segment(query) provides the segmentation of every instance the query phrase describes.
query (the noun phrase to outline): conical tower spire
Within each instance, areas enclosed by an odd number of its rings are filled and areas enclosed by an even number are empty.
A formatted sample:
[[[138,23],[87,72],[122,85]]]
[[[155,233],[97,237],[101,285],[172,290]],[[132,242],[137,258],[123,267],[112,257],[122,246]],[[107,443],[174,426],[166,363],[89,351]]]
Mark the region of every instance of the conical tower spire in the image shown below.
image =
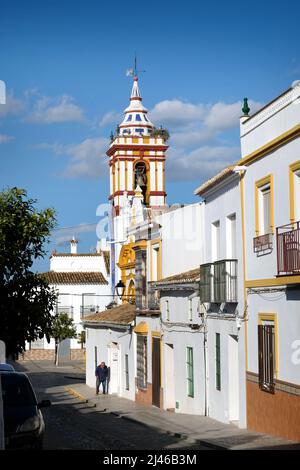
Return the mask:
[[[139,88],[138,83],[138,78],[136,74],[133,78],[133,84],[130,99],[130,103],[128,107],[123,111],[125,115],[123,120],[119,127],[121,135],[128,136],[132,135],[147,136],[151,135],[154,128],[154,126],[149,119],[147,115],[148,111],[142,104],[142,99]]]

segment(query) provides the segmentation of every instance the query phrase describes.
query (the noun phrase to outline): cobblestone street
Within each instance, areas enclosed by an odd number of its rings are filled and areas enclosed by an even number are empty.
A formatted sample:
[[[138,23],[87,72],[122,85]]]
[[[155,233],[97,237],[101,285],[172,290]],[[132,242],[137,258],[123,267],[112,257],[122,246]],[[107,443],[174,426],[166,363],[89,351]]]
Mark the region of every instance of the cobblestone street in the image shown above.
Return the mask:
[[[71,387],[73,383],[84,382],[84,372],[71,366],[56,367],[47,362],[47,366],[41,362],[26,361],[18,363],[15,367],[19,370],[27,373],[34,387],[38,400],[51,399],[52,406],[43,410],[43,414],[46,428],[44,445],[44,449],[113,450],[174,449],[197,450],[208,448],[187,442],[184,438],[176,438],[170,435],[156,431],[144,425],[124,420],[105,411],[105,397],[101,397],[102,399],[96,407],[77,398],[73,397],[66,391],[65,387]]]

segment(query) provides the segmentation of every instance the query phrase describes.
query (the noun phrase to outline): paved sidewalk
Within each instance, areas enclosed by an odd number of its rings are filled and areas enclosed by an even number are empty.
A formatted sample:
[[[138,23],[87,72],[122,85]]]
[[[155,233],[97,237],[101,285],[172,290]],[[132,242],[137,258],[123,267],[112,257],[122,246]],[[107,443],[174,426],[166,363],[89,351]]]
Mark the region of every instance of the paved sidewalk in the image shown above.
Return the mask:
[[[70,393],[81,400],[85,400],[99,411],[112,413],[121,418],[137,422],[172,435],[185,438],[190,442],[197,443],[221,450],[260,449],[294,449],[300,450],[300,443],[295,442],[238,428],[232,424],[224,424],[207,417],[175,413],[162,410],[155,407],[148,407],[126,399],[115,396],[107,395],[95,395],[95,390],[82,383],[77,383],[64,388]]]

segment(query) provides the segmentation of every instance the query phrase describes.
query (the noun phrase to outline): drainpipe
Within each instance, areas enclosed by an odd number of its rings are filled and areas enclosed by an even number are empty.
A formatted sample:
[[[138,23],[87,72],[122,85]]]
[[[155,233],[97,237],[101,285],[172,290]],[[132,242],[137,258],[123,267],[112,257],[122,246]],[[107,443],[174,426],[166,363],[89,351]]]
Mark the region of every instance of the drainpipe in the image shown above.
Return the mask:
[[[208,374],[208,348],[207,337],[208,333],[207,324],[207,314],[205,306],[204,308],[203,318],[204,328],[204,363],[205,383],[205,416],[208,416],[208,383],[209,379]]]

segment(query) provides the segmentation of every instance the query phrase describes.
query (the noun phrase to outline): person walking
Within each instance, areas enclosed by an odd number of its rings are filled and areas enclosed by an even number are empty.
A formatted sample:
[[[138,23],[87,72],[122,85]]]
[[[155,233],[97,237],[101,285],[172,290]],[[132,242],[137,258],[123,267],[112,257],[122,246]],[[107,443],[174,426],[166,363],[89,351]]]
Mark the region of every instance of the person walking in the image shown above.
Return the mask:
[[[97,366],[95,373],[96,379],[96,392],[97,396],[99,393],[99,389],[101,383],[102,385],[103,394],[106,394],[106,388],[108,373],[108,369],[104,361]]]

